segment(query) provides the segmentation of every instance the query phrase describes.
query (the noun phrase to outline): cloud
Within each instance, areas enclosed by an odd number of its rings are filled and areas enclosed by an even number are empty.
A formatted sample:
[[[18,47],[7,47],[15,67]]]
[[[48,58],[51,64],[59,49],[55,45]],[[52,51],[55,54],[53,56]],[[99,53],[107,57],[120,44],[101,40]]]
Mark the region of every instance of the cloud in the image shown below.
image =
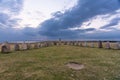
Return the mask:
[[[23,5],[23,0],[0,0],[0,10],[3,11],[9,11],[11,13],[16,13],[20,12],[21,9]]]
[[[23,28],[23,30],[15,29],[14,27],[18,26],[18,22],[22,19],[14,18],[13,17],[17,15],[21,12],[23,5],[23,0],[0,0],[0,41],[5,41],[16,40],[20,40],[31,39],[31,36],[27,36],[25,35],[26,33],[24,35],[24,31],[25,32]],[[26,30],[28,29],[25,29]]]
[[[106,32],[102,31],[97,31],[94,33],[89,34],[87,35],[86,33],[87,37],[86,35],[84,39],[91,39],[104,40],[120,40],[120,35],[117,34],[120,34],[120,31],[118,30],[113,30],[111,31]]]
[[[87,21],[93,17],[97,16],[97,15],[114,14],[113,12],[114,12],[119,9],[120,9],[120,1],[118,0],[78,0],[77,6],[76,4],[72,9],[70,9],[68,10],[63,13],[59,11],[53,14],[53,17],[45,21],[41,24],[39,26],[39,34],[44,35],[42,36],[52,37],[50,38],[55,37],[57,38],[60,37],[64,38],[71,37],[71,39],[74,35],[76,38],[81,37],[81,33],[82,33],[86,30],[79,30],[75,31],[73,30],[69,30],[69,28],[73,28],[77,26],[81,26],[83,22]]]
[[[18,15],[20,12],[22,8],[23,4],[23,0],[0,0],[0,24],[5,26],[8,27],[16,27],[14,26],[18,24],[17,23],[19,20],[15,18],[13,18],[13,16]],[[1,25],[0,27],[2,27]]]
[[[0,40],[3,41],[12,40],[10,41],[17,40],[33,40],[42,38],[55,39],[61,38],[64,39],[98,39],[109,38],[107,39],[114,38],[118,38],[120,33],[120,32],[115,30],[107,32],[102,32],[104,31],[97,30],[94,28],[87,27],[85,28],[80,28],[84,22],[86,22],[92,19],[96,16],[105,15],[107,14],[112,15],[116,15],[116,11],[119,10],[120,10],[120,0],[78,0],[77,4],[73,7],[69,9],[64,12],[62,11],[58,11],[52,14],[52,16],[50,19],[46,20],[42,23],[36,28],[29,28],[32,26],[25,24],[26,28],[20,29],[18,29],[14,28],[18,26],[21,19],[13,17],[20,13],[23,7],[23,0],[0,0],[0,31],[1,37],[0,35]],[[115,26],[119,24],[120,18],[118,17],[116,17],[112,19],[111,20],[107,25],[101,26],[101,29],[107,29],[111,27],[111,26]],[[91,22],[86,25],[86,26],[90,26],[91,24]],[[41,14],[39,11],[38,14]],[[117,12],[118,15],[120,12]],[[108,18],[107,16],[106,18]],[[76,28],[77,27],[79,28]],[[75,28],[77,29],[74,29]]]
[[[118,17],[113,19],[110,21],[111,22],[101,27],[101,29],[111,28],[112,27],[118,25],[120,21],[120,17]]]
[[[39,34],[38,33],[38,32],[36,28],[26,27],[25,28],[21,30],[21,34],[22,33],[27,36],[31,36],[34,37]]]

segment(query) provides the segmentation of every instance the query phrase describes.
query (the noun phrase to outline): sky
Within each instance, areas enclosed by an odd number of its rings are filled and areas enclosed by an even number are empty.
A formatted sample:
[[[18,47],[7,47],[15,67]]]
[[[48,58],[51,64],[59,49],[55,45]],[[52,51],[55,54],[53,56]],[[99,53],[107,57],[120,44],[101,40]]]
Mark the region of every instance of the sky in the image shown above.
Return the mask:
[[[0,41],[15,41],[34,40],[51,40],[62,38],[60,39],[71,40],[82,40],[86,39],[90,40],[90,39],[94,40],[95,39],[100,40],[104,39],[109,40],[114,40],[119,39],[120,41],[120,0],[59,0],[61,1],[55,0],[0,0]]]

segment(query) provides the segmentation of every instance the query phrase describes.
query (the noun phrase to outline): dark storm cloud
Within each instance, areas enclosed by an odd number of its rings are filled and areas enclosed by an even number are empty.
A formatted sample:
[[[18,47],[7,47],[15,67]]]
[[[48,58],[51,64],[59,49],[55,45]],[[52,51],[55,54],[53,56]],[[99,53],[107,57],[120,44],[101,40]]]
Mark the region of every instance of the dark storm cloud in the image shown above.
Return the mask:
[[[90,39],[92,39],[103,40],[101,39],[106,40],[120,40],[120,34],[119,36],[120,32],[119,30],[112,30],[114,31],[102,32],[104,31],[99,31],[88,35],[83,38],[87,39],[85,38]]]
[[[113,26],[119,25],[118,24],[120,21],[120,17],[118,18],[112,19],[109,24],[105,25],[102,27],[100,28],[102,29],[111,28]]]
[[[28,26],[29,27],[26,27],[20,31],[25,35],[28,36],[33,36],[33,37],[37,35],[38,33],[37,29],[36,28],[32,28]]]
[[[23,30],[18,30],[11,28],[7,28],[5,29],[0,29],[0,42],[9,41],[22,41],[31,40],[35,40],[36,39],[35,36],[29,36],[28,34],[24,33],[23,32],[24,28]]]
[[[75,31],[71,30],[69,30],[69,28],[73,28],[77,26],[81,26],[82,23],[86,21],[95,16],[100,15],[109,14],[113,14],[113,12],[119,9],[120,9],[120,4],[119,2],[120,0],[78,0],[77,6],[76,4],[72,9],[65,11],[65,13],[63,13],[59,11],[53,14],[53,17],[48,20],[47,20],[41,24],[40,23],[39,34],[41,34],[48,37],[57,37],[55,38],[62,37],[67,37],[76,36],[74,37],[81,35],[81,33],[85,31],[88,32],[85,30],[83,31],[79,30]]]

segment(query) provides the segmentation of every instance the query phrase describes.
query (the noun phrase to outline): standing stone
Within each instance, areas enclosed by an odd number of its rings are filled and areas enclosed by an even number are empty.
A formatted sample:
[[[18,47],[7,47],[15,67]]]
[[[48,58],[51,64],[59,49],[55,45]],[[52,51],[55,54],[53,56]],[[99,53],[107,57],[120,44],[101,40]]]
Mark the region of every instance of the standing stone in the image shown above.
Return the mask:
[[[53,42],[49,42],[49,46],[53,46]]]
[[[41,47],[39,42],[38,45],[39,49]]]
[[[79,42],[77,40],[76,45],[77,46],[79,46]]]
[[[120,42],[117,42],[116,45],[116,49],[120,49]]]
[[[70,43],[71,47],[73,44],[73,42],[71,40]]]
[[[82,45],[81,44],[80,40],[78,43],[78,46]]]
[[[94,42],[91,42],[91,47],[94,48]]]
[[[87,47],[87,42],[85,40],[84,47]]]
[[[76,42],[74,40],[73,45],[76,46]]]
[[[30,48],[31,50],[31,44],[29,43],[26,44],[27,46],[28,51]]]
[[[44,43],[42,41],[41,46],[42,47],[44,47]]]
[[[39,48],[39,47],[38,43],[35,43],[34,46],[35,49]]]
[[[46,47],[49,47],[49,42],[46,42]]]
[[[102,41],[99,41],[98,44],[98,48],[103,48]]]
[[[68,41],[67,40],[66,45],[70,45],[70,42]]]
[[[42,48],[42,41],[40,44],[40,48]]]
[[[47,47],[51,46],[51,43],[50,42],[46,42],[47,46]]]
[[[75,40],[74,42],[73,40],[73,46],[77,45],[76,44]]]
[[[46,43],[44,41],[43,43],[43,47],[46,47]]]
[[[106,43],[106,48],[108,49],[112,48],[110,46],[110,42],[108,40]]]
[[[8,42],[6,42],[2,44],[1,48],[1,52],[4,53],[9,53],[10,51],[10,46]]]
[[[82,42],[80,42],[80,46],[83,47]]]
[[[47,48],[48,46],[49,48],[49,43],[48,42],[45,43]]]
[[[63,40],[61,44],[63,45],[65,45],[68,44],[64,41]]]
[[[56,44],[58,43],[54,42],[54,46],[58,45]]]
[[[54,42],[50,42],[50,45],[53,46],[54,46]]]
[[[59,42],[55,42],[57,43],[57,47],[58,46],[61,44]]]
[[[77,41],[75,41],[74,44],[74,46],[77,46]]]
[[[81,46],[81,41],[79,41],[79,46]]]
[[[20,48],[19,44],[15,44],[14,47],[15,51],[19,51],[20,49]]]
[[[27,44],[26,43],[22,43],[22,50],[27,50]]]

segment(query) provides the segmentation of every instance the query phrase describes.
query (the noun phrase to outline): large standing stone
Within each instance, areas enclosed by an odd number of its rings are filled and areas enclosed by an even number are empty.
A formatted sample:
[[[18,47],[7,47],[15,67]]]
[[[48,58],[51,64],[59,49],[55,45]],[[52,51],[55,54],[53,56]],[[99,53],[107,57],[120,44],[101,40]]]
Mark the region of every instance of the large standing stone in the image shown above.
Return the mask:
[[[99,41],[98,44],[98,48],[103,48],[102,41]]]
[[[71,47],[73,43],[71,42],[73,41],[70,41],[70,45]]]
[[[14,46],[15,51],[19,51],[20,49],[19,43],[18,45],[17,42]]]
[[[76,44],[75,40],[74,42],[73,40],[73,46],[77,45]]]
[[[35,43],[34,46],[35,49],[39,48],[39,47],[38,43]]]
[[[41,49],[42,47],[42,41],[39,46]]]
[[[78,40],[78,46],[80,46],[80,42]]]
[[[116,45],[116,49],[120,49],[120,42],[117,42]]]
[[[47,47],[52,46],[51,43],[52,42],[47,42]]]
[[[47,42],[45,42],[46,47],[49,47],[49,43]]]
[[[80,42],[80,46],[83,47],[82,42]]]
[[[39,49],[41,47],[39,42],[38,45]]]
[[[106,48],[108,49],[112,48],[110,46],[110,42],[108,40],[106,43]]]
[[[74,41],[74,46],[77,46],[77,41]]]
[[[44,43],[46,48],[47,46],[48,48],[48,43],[47,42]]]
[[[70,45],[70,42],[68,41],[67,40],[66,45]]]
[[[67,45],[67,42],[65,41],[64,40],[63,45]]]
[[[57,42],[54,42],[55,47],[57,44]]]
[[[45,43],[43,41],[42,43],[42,47],[45,47]]]
[[[22,50],[27,50],[27,44],[26,43],[22,43]]]
[[[7,42],[6,42],[2,44],[1,48],[1,52],[4,53],[9,53],[10,51],[10,44]]]
[[[79,42],[77,40],[76,45],[77,46],[79,46]]]
[[[85,47],[87,47],[87,41],[85,41],[84,46]]]
[[[94,48],[94,42],[91,42],[91,47]]]
[[[26,44],[27,46],[28,51],[30,48],[31,50],[31,44],[29,43]]]
[[[54,42],[50,42],[50,46],[54,46]]]

